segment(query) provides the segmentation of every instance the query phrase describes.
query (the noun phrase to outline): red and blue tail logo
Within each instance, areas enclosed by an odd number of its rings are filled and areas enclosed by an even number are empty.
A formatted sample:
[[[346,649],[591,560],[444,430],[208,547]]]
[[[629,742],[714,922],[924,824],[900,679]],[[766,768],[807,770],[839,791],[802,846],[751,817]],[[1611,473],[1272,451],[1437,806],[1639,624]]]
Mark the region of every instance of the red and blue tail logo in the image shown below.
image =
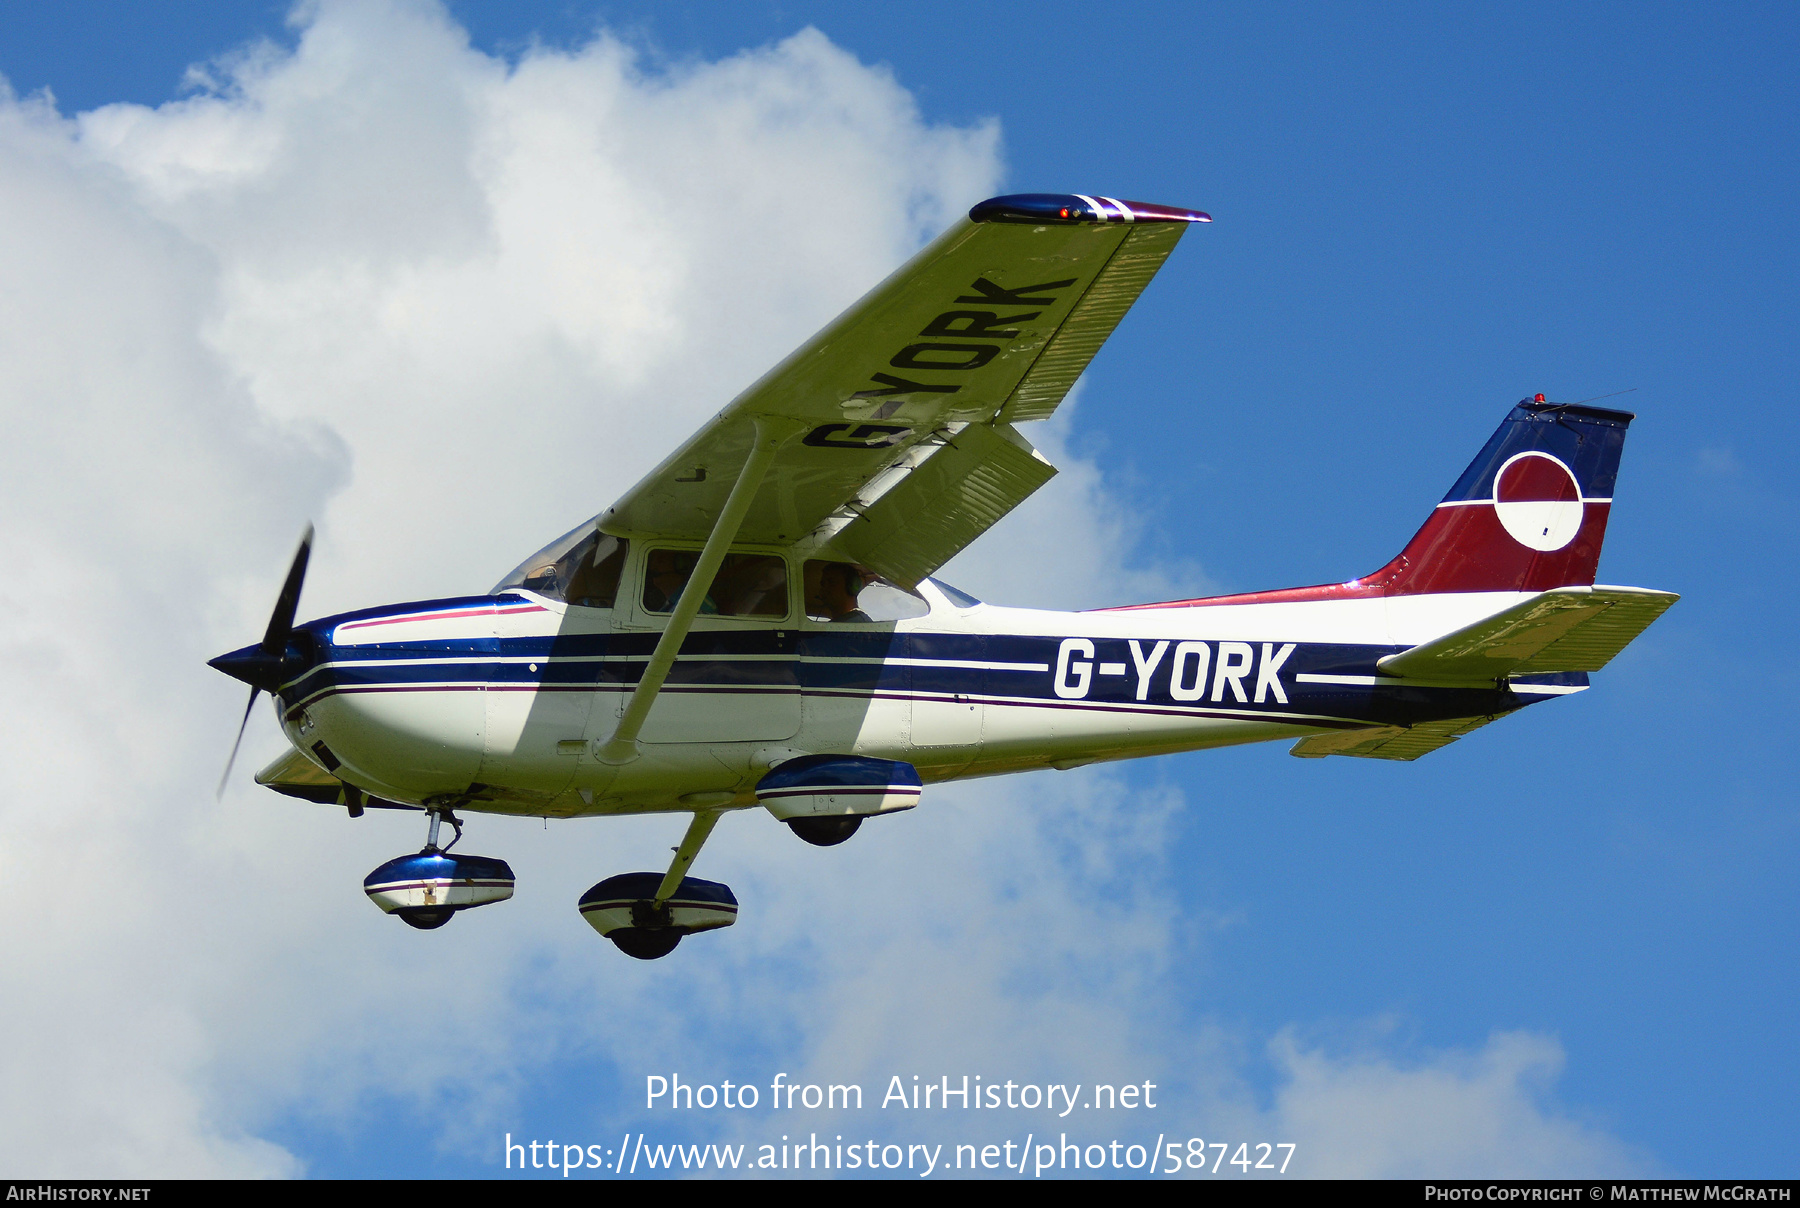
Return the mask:
[[[1542,396],[1517,404],[1402,553],[1378,572],[1349,582],[1126,607],[1156,608],[1309,601],[1439,593],[1536,592],[1564,586],[1591,586],[1594,582],[1627,427],[1635,416],[1626,412],[1542,401]]]
[[[1487,591],[1533,591],[1594,583],[1630,413],[1575,405],[1527,401],[1516,406],[1399,557],[1382,570],[1360,581],[1386,595]]]

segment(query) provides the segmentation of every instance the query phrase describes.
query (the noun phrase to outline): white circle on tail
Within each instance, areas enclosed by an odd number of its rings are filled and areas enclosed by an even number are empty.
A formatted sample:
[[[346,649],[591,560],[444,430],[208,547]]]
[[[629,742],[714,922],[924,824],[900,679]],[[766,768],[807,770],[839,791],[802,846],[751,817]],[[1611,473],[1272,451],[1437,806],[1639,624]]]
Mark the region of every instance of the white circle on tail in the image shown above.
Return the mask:
[[[1549,552],[1565,548],[1578,534],[1585,514],[1580,488],[1571,470],[1559,459],[1547,453],[1532,451],[1517,454],[1504,463],[1494,477],[1494,498],[1497,517],[1509,535],[1521,544],[1538,551]]]

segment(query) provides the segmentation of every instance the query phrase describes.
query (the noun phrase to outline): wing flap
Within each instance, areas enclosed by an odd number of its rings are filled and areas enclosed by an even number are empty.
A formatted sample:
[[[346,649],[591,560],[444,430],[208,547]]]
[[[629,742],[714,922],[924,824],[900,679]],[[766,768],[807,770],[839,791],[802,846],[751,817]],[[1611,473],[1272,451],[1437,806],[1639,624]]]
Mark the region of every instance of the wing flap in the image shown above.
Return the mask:
[[[829,548],[838,555],[871,568],[909,588],[937,569],[1055,475],[1056,469],[1008,426],[970,425],[962,429],[866,507],[831,538]]]
[[[1598,671],[1680,598],[1676,594],[1639,588],[1598,586],[1557,588],[1540,594],[1498,614],[1412,649],[1380,659],[1376,667],[1384,675],[1454,682],[1488,682],[1516,674]]]
[[[1300,758],[1321,758],[1331,755],[1411,761],[1451,743],[1464,735],[1493,721],[1497,715],[1427,721],[1409,727],[1387,726],[1314,735],[1298,741],[1289,753]]]

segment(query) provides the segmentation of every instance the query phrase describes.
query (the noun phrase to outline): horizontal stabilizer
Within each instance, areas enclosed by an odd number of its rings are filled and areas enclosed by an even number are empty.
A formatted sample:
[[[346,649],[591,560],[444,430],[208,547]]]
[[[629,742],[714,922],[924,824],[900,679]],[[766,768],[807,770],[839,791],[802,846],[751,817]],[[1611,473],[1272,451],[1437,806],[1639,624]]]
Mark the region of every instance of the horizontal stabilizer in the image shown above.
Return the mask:
[[[1446,745],[1495,719],[1490,715],[1423,722],[1410,727],[1390,726],[1335,732],[1311,736],[1296,743],[1289,753],[1302,758],[1320,758],[1331,755],[1410,761]]]
[[[1680,598],[1676,594],[1637,588],[1601,586],[1551,589],[1493,616],[1412,649],[1379,659],[1378,672],[1389,676],[1469,683],[1490,682],[1512,675],[1598,671]]]

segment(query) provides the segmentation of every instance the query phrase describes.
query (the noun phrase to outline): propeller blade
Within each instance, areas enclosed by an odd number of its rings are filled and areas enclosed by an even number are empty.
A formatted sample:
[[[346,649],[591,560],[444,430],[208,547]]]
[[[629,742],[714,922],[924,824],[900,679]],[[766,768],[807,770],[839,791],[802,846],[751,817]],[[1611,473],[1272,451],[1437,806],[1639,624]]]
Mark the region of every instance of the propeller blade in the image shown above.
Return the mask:
[[[312,524],[308,523],[272,614],[261,648],[265,653],[280,658],[285,651],[296,613],[309,559],[314,530]]]
[[[221,798],[235,763],[247,725],[250,714],[262,689],[253,687],[225,769],[217,787],[216,800]]]
[[[214,659],[208,664],[251,684],[252,690],[224,772],[219,782],[216,797],[222,798],[258,696],[265,689],[272,691],[280,680],[309,560],[314,529],[310,521],[304,529],[298,548],[275,605],[264,637],[255,654],[250,648]]]

